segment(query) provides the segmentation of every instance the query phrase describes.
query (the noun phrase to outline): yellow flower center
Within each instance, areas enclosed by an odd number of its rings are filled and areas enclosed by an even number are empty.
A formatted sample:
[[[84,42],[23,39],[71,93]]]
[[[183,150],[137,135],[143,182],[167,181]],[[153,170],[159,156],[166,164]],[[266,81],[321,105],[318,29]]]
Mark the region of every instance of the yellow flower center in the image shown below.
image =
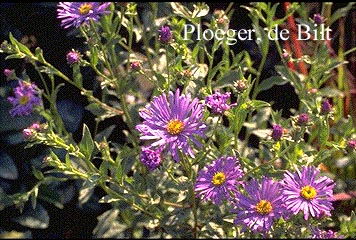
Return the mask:
[[[184,124],[181,120],[177,119],[173,119],[169,121],[166,128],[169,134],[170,133],[172,135],[177,135],[181,133],[184,129]]]
[[[19,100],[19,103],[22,105],[26,105],[27,104],[29,100],[28,96],[24,95],[25,96],[21,96]]]
[[[86,3],[82,4],[79,8],[79,12],[81,15],[85,15],[88,14],[91,9],[92,11],[92,5],[88,3]]]
[[[308,185],[306,186],[305,186],[301,189],[300,194],[302,197],[308,200],[312,200],[317,194],[317,193],[314,187]]]
[[[261,200],[256,206],[256,210],[259,214],[264,215],[265,215],[269,214],[272,210],[273,209],[271,203],[269,201],[265,200]]]
[[[222,172],[218,172],[216,173],[215,173],[212,179],[212,183],[217,186],[219,186],[223,184],[225,182],[226,178],[225,174]]]

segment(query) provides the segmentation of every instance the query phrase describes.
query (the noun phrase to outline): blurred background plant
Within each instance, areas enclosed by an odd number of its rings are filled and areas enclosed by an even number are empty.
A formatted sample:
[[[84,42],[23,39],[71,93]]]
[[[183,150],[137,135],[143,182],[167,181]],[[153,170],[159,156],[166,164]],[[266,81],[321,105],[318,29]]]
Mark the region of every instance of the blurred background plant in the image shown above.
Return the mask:
[[[248,238],[262,236],[242,232],[240,227],[233,224],[234,215],[226,202],[219,206],[199,201],[193,190],[197,172],[214,159],[226,154],[238,157],[245,173],[245,180],[269,175],[281,180],[285,171],[308,165],[318,166],[322,174],[335,180],[333,210],[331,216],[320,222],[322,228],[338,232],[345,237],[356,237],[355,199],[356,183],[355,163],[356,85],[355,75],[356,19],[355,3],[261,3],[158,3],[113,3],[108,6],[110,13],[101,15],[99,21],[91,21],[85,26],[63,28],[57,16],[58,2],[21,4],[1,2],[1,67],[4,71],[0,87],[0,207],[1,215],[0,236],[16,238],[97,238],[186,237],[193,238],[228,237]],[[206,111],[203,117],[208,129],[203,151],[197,152],[195,159],[184,158],[178,163],[166,159],[159,168],[151,171],[141,162],[140,151],[145,142],[141,141],[135,127],[143,122],[138,112],[156,96],[178,88],[202,100],[216,91],[231,92],[229,99],[232,105],[221,115]],[[9,112],[12,106],[8,99],[19,80],[36,84],[43,101],[30,116],[11,116]],[[200,25],[204,29],[255,29],[254,41],[238,41],[232,46],[224,39],[198,40],[196,32],[183,39],[184,24]],[[290,238],[307,237],[310,233],[302,218],[296,218],[294,222],[280,221],[276,224],[270,237]],[[296,24],[304,24],[321,34],[321,23],[332,28],[332,40],[297,40]],[[267,31],[276,27],[290,31],[289,40],[268,40]],[[272,126],[280,125],[281,135],[271,135]]]

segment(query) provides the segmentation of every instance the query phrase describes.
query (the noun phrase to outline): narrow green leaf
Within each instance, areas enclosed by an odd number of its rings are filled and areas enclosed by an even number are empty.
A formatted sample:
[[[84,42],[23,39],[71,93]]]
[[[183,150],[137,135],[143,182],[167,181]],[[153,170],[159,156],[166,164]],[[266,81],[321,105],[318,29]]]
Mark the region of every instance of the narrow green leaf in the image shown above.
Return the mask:
[[[327,120],[323,120],[322,122],[321,120],[321,124],[319,130],[319,142],[321,145],[325,145],[329,137],[329,131],[330,133],[329,124]]]
[[[23,44],[21,43],[13,37],[12,33],[10,31],[9,36],[10,41],[13,45],[17,46],[17,47],[21,52],[26,54],[28,56],[33,56],[33,55],[29,48]]]
[[[73,68],[73,76],[74,82],[78,87],[82,88],[82,75],[80,70],[80,66],[78,64],[74,64],[72,70]]]
[[[259,92],[262,91],[268,90],[269,89],[276,85],[283,85],[287,83],[288,81],[279,76],[273,76],[266,79],[265,79],[259,84],[258,89]]]
[[[238,80],[239,75],[239,71],[237,70],[233,70],[228,72],[214,84],[214,89],[222,88],[227,87],[233,87],[234,81]]]
[[[94,149],[94,143],[89,129],[87,125],[85,123],[83,126],[83,133],[82,138],[79,144],[79,147],[81,151],[85,156],[88,159],[90,159]]]

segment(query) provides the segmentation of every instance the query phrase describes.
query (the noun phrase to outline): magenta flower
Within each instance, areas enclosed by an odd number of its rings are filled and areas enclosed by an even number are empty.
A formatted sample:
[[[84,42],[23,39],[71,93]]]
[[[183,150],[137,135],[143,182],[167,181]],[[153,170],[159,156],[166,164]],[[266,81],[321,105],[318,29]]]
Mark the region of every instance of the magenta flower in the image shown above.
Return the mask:
[[[326,100],[323,100],[322,104],[321,102],[320,113],[323,115],[325,115],[331,112],[332,109],[332,105],[330,103],[328,99],[324,99]]]
[[[32,137],[35,133],[43,129],[41,125],[40,124],[36,122],[37,123],[33,123],[30,127],[23,129],[23,131],[22,131],[24,139],[28,139]]]
[[[132,61],[130,65],[131,69],[138,71],[141,69],[141,63],[138,61]]]
[[[59,2],[57,6],[58,19],[61,19],[61,27],[68,28],[72,26],[76,28],[83,24],[88,24],[91,18],[92,19],[97,22],[100,18],[100,15],[111,13],[105,9],[112,3],[108,2],[103,3],[99,2]]]
[[[306,113],[300,113],[302,114],[298,115],[297,122],[298,125],[302,126],[306,125],[309,121],[310,119],[308,114]]]
[[[14,91],[15,96],[11,96],[7,98],[9,102],[13,105],[13,107],[10,111],[11,116],[13,117],[17,115],[20,116],[26,116],[32,113],[33,110],[35,105],[39,106],[40,104],[41,106],[41,100],[39,96],[38,95],[37,86],[33,83],[25,82],[20,80],[18,81],[19,85],[19,86],[16,87]]]
[[[227,104],[227,102],[230,97],[231,93],[229,92],[223,93],[225,94],[219,93],[221,92],[217,90],[214,94],[210,95],[205,98],[205,104],[211,109],[213,113],[218,114],[222,114],[236,104]]]
[[[349,140],[348,140],[347,144],[347,148],[351,149],[352,150],[356,150],[356,140],[355,139],[351,139]]]
[[[202,196],[205,201],[211,200],[214,204],[219,205],[223,200],[230,199],[231,201],[231,194],[236,194],[238,190],[237,185],[243,183],[239,180],[243,175],[243,171],[241,170],[239,161],[236,157],[228,156],[226,157],[222,157],[214,161],[209,165],[205,166],[202,170],[199,171],[197,179],[195,185],[195,192],[197,192],[197,197]]]
[[[69,52],[68,52],[66,56],[67,64],[71,65],[75,64],[79,62],[82,56],[81,55],[77,50],[73,50],[73,49]]]
[[[316,217],[318,218],[326,215],[330,216],[330,211],[333,210],[332,201],[334,200],[333,195],[333,189],[335,185],[332,179],[325,176],[318,177],[320,171],[313,166],[303,166],[302,171],[297,170],[294,174],[288,171],[284,175],[284,179],[282,180],[283,196],[283,201],[285,202],[287,209],[295,215],[301,210],[304,214],[304,219],[308,221],[309,213],[312,217]]]
[[[314,14],[313,19],[316,24],[320,24],[323,23],[323,17],[318,13],[316,14]]]
[[[273,140],[278,141],[276,140],[280,140],[283,134],[283,128],[282,126],[278,124],[275,124],[271,127],[273,127],[271,136]]]
[[[159,40],[163,43],[167,44],[168,43],[172,40],[173,36],[173,35],[170,28],[168,27],[170,26],[162,26],[160,30],[159,31]]]
[[[161,148],[157,148],[156,150],[153,150],[149,148],[143,147],[141,153],[141,160],[144,165],[151,171],[157,168],[161,163]]]
[[[245,193],[240,193],[237,199],[235,207],[232,211],[237,214],[234,223],[238,225],[243,225],[244,229],[248,228],[254,232],[265,233],[269,231],[275,220],[286,216],[284,203],[282,199],[282,191],[280,183],[272,180],[274,179],[263,176],[260,185],[257,179],[251,179],[244,188]]]
[[[11,80],[16,79],[16,74],[14,69],[10,70],[11,69],[4,69],[4,70],[3,72],[6,77],[7,80]]]
[[[203,111],[202,113],[203,107],[197,98],[191,99],[190,95],[187,96],[183,94],[181,96],[178,88],[174,94],[170,90],[168,100],[164,92],[160,97],[155,96],[149,105],[144,109],[139,112],[140,116],[144,119],[143,123],[136,126],[136,128],[142,135],[139,139],[146,140],[153,140],[149,147],[165,146],[171,154],[174,160],[178,163],[179,159],[178,152],[181,151],[182,153],[194,158],[194,154],[190,144],[192,142],[198,147],[203,147],[196,137],[199,136],[205,138],[206,125],[202,122]]]

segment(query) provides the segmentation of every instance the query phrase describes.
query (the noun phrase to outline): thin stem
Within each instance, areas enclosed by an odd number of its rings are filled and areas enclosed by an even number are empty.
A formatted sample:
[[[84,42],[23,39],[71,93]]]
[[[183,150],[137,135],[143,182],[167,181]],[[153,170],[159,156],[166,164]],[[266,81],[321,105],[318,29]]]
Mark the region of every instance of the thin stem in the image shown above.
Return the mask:
[[[169,53],[168,48],[168,44],[166,44],[165,47],[166,64],[167,72],[167,92],[169,92],[170,88],[170,71],[169,66],[170,66],[169,62],[169,58],[168,53]]]

